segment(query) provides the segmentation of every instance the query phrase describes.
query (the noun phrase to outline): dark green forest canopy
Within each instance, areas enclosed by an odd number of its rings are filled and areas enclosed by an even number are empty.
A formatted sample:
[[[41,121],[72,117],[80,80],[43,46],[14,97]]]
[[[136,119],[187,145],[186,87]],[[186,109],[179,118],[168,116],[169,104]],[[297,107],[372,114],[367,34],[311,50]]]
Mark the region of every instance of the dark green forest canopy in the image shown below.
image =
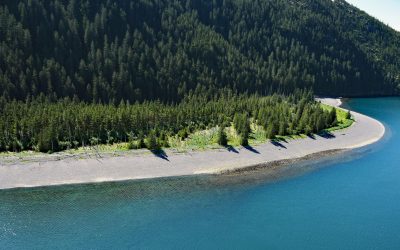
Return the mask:
[[[0,99],[0,151],[10,151],[35,150],[45,152],[63,150],[87,145],[108,144],[123,142],[129,142],[133,148],[140,148],[144,147],[143,139],[150,137],[153,145],[148,149],[156,149],[158,142],[160,146],[168,147],[168,138],[175,135],[184,140],[193,132],[218,126],[223,129],[233,123],[237,133],[245,140],[246,146],[250,131],[250,119],[255,123],[269,132],[267,136],[272,139],[276,136],[317,133],[336,124],[336,111],[333,115],[322,108],[320,104],[315,102],[311,92],[296,92],[290,96],[274,95],[266,97],[255,95],[238,94],[226,89],[210,97],[203,92],[188,95],[178,104],[165,104],[158,101],[146,101],[142,103],[130,104],[122,101],[119,105],[105,104],[88,104],[81,102],[75,102],[67,99],[56,102],[50,102],[38,99],[28,102],[17,101],[7,102]]]
[[[42,94],[52,101],[66,97],[86,102],[118,104],[121,100],[130,101],[158,100],[177,103],[191,90],[198,88],[212,92],[221,88],[228,88],[241,92],[268,94],[275,92],[288,93],[297,88],[312,88],[316,94],[349,96],[366,95],[386,95],[397,94],[400,81],[400,34],[343,1],[318,0],[144,0],[1,0],[0,8],[0,95],[7,99],[25,100]]]

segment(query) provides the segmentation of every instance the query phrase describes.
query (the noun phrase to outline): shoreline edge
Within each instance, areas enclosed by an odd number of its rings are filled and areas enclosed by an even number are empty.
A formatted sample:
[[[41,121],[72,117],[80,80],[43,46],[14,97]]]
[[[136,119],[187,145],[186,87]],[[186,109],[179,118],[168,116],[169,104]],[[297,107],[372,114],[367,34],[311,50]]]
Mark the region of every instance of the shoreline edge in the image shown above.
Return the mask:
[[[101,158],[75,159],[62,159],[58,161],[36,162],[30,162],[7,165],[0,164],[0,189],[28,188],[37,187],[111,182],[184,176],[235,173],[256,169],[281,166],[305,159],[314,158],[319,158],[325,155],[363,147],[379,141],[385,135],[385,128],[383,124],[375,119],[359,113],[351,111],[355,121],[351,126],[345,129],[332,132],[333,138],[325,138],[321,137],[293,140],[275,145],[269,142],[256,146],[250,150],[245,148],[240,148],[233,152],[221,149],[198,151],[182,154],[171,154],[167,159],[148,155]],[[341,99],[327,98],[316,98],[322,103],[339,108],[342,104]]]

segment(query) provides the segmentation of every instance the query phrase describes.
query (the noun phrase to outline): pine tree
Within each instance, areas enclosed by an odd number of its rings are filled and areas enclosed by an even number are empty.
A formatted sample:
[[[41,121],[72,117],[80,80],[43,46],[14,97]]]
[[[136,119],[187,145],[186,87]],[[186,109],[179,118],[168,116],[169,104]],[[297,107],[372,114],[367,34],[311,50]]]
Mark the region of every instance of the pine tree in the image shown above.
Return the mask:
[[[267,128],[266,133],[267,140],[268,139],[275,139],[278,131],[277,132],[277,127],[275,123],[270,123]]]
[[[337,113],[336,108],[332,108],[329,114],[328,123],[331,126],[335,126],[337,123]]]
[[[150,151],[155,151],[160,149],[157,139],[157,138],[156,134],[154,130],[152,130],[147,137],[146,141],[146,145],[147,149],[152,150]]]
[[[351,119],[352,117],[350,110],[346,113],[346,119]]]
[[[245,147],[249,145],[249,141],[248,143],[249,138],[249,134],[248,133],[244,133],[240,135],[240,145],[244,146]]]
[[[279,129],[278,134],[279,135],[283,136],[286,135],[287,129],[286,125],[287,127],[286,121],[281,121],[279,125]]]
[[[227,141],[227,136],[224,130],[224,127],[220,126],[218,129],[217,136],[217,143],[222,146],[227,146],[228,140]]]

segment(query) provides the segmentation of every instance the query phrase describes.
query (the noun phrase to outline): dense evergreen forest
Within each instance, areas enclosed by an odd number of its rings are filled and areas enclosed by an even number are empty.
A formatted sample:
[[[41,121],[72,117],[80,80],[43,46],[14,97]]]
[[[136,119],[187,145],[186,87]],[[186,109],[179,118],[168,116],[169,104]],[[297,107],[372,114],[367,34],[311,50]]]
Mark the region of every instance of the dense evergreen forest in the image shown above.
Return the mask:
[[[45,152],[52,152],[80,146],[129,142],[129,148],[155,148],[168,146],[168,138],[179,136],[182,140],[195,131],[218,127],[218,143],[225,146],[228,142],[224,129],[232,125],[241,139],[240,144],[247,146],[252,124],[263,126],[267,138],[278,136],[315,133],[337,124],[336,112],[325,110],[313,100],[313,94],[350,96],[399,94],[400,89],[400,34],[341,0],[134,0],[2,0],[0,4],[0,151],[35,150]]]
[[[264,128],[269,139],[273,139],[278,135],[311,134],[333,126],[337,123],[336,110],[327,111],[314,101],[312,93],[296,91],[296,93],[288,96],[276,95],[265,97],[254,95],[238,94],[228,90],[222,91],[211,98],[200,89],[186,97],[178,104],[171,105],[153,101],[134,104],[122,102],[118,105],[102,104],[87,104],[67,99],[54,103],[44,100],[26,101],[0,102],[0,112],[3,116],[0,120],[0,151],[10,151],[33,150],[45,152],[51,152],[83,146],[92,146],[100,144],[111,144],[121,142],[129,142],[130,149],[146,148],[153,150],[163,147],[168,147],[168,137],[177,136],[183,141],[193,132],[218,126],[220,130],[218,144],[227,145],[224,129],[232,124],[241,139],[240,144],[247,147],[251,131],[250,123],[256,124]]]
[[[171,103],[181,101],[188,92],[200,86],[210,92],[226,87],[236,91],[263,94],[278,93],[288,93],[298,88],[312,88],[316,94],[352,96],[359,95],[388,95],[397,93],[400,80],[400,34],[341,0],[136,0],[1,0],[0,8],[0,97],[6,100],[24,100],[42,95],[52,102],[66,97],[90,103],[107,103],[118,104],[123,100],[131,103],[155,100]]]

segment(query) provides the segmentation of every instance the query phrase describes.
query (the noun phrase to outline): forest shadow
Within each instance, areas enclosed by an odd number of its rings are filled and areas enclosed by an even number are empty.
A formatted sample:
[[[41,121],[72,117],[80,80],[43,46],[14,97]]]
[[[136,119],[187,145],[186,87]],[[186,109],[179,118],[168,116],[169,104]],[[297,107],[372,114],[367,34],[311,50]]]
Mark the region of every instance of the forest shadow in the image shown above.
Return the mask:
[[[168,156],[164,150],[163,149],[160,149],[156,150],[152,150],[150,151],[154,154],[153,155],[164,160],[169,161]]]
[[[317,135],[321,136],[320,137],[327,139],[333,139],[337,137],[332,133],[328,131],[323,131]]]
[[[234,147],[230,145],[226,145],[225,148],[229,151],[227,152],[232,152],[238,154],[239,154],[239,151],[235,150],[237,149],[235,148]]]
[[[271,140],[271,144],[272,144],[277,147],[286,149],[288,148],[279,141],[277,140]]]
[[[316,140],[315,134],[308,134],[307,137],[311,139]]]
[[[244,146],[244,148],[254,153],[259,154],[260,154],[260,152],[256,150],[256,149],[249,145],[248,146]]]
[[[280,142],[288,143],[287,139],[285,138],[276,138],[273,140]]]

